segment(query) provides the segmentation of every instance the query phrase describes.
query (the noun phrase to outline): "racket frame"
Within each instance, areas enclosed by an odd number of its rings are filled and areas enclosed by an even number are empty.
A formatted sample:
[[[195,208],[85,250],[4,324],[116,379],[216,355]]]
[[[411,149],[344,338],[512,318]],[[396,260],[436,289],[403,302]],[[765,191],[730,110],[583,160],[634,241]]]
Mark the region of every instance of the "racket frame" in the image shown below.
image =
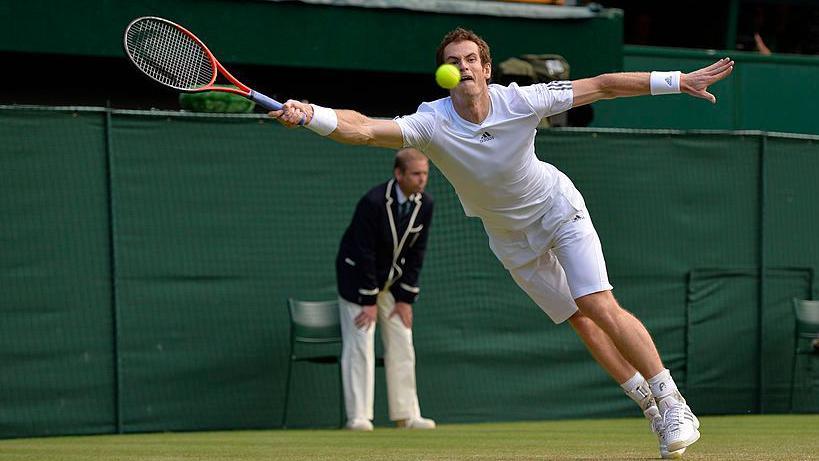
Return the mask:
[[[143,16],[134,19],[126,26],[123,41],[123,45],[129,60],[140,72],[164,86],[180,91],[193,93],[207,91],[217,91],[233,93],[248,98],[270,110],[280,110],[283,104],[259,92],[253,90],[245,85],[230,73],[218,60],[201,39],[181,25],[166,19],[154,16]],[[197,43],[210,61],[214,71],[209,83],[198,88],[183,88],[174,86],[156,79],[137,65],[128,47],[128,32],[135,23],[146,20],[155,20],[172,26],[180,31]],[[231,83],[237,88],[219,86],[214,84],[219,73]]]

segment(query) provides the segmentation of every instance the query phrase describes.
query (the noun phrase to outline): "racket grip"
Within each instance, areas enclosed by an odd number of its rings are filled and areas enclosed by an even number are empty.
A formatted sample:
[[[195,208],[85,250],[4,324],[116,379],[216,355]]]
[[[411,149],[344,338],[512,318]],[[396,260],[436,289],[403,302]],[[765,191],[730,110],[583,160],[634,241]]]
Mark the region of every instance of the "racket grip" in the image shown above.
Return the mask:
[[[282,104],[275,100],[261,93],[251,89],[248,98],[257,103],[268,110],[278,110],[282,109]],[[302,118],[299,124],[303,126],[306,120],[306,116]]]
[[[266,109],[271,111],[278,110],[282,109],[282,104],[275,100],[261,93],[257,92],[251,89],[248,98],[257,103]]]

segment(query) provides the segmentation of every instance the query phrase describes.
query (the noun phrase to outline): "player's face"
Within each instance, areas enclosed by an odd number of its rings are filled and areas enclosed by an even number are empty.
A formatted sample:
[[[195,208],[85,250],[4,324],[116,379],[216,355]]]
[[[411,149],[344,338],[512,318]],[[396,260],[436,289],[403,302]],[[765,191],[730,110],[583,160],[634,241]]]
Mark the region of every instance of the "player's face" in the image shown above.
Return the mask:
[[[405,170],[395,169],[395,176],[399,186],[404,194],[408,196],[412,194],[422,192],[427,183],[429,171],[428,163],[427,159],[409,160]]]
[[[474,94],[478,94],[486,90],[491,73],[491,64],[481,62],[479,46],[471,41],[461,41],[448,44],[444,49],[444,61],[454,65],[461,71],[461,81],[452,91],[454,92],[459,91],[469,95]]]

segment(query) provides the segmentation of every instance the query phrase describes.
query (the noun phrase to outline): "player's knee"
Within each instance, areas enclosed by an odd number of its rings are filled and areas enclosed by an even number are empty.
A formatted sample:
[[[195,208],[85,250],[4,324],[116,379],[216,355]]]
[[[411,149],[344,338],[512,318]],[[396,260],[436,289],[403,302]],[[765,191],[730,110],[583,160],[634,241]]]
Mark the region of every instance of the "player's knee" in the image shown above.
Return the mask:
[[[610,291],[603,291],[594,293],[575,299],[576,303],[580,312],[605,330],[607,326],[616,324],[619,316],[625,313],[614,298]]]
[[[579,332],[580,331],[585,329],[589,323],[593,322],[579,310],[569,317],[568,321],[573,328]]]
[[[613,311],[620,308],[620,307],[610,290],[606,290],[585,295],[578,298],[575,301],[578,307],[584,314],[592,316],[589,312],[596,311]]]
[[[591,318],[587,316],[580,311],[578,311],[568,319],[576,333],[583,337],[587,337],[596,333],[600,329],[596,322]]]

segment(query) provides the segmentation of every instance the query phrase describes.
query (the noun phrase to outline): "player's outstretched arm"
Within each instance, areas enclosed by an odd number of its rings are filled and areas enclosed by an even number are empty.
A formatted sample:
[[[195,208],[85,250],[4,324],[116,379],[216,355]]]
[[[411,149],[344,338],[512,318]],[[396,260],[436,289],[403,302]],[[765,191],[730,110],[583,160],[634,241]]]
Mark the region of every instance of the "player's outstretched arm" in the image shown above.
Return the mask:
[[[395,121],[371,118],[352,110],[337,110],[321,107],[292,100],[288,100],[283,106],[281,110],[268,113],[287,127],[296,127],[304,119],[304,126],[322,135],[341,143],[360,145],[367,145],[397,149],[403,147],[403,135],[399,126]]]
[[[733,69],[734,63],[730,58],[724,58],[706,67],[689,73],[675,72],[632,72],[603,74],[595,77],[573,81],[574,107],[592,103],[602,99],[646,95],[651,94],[655,95],[679,93],[684,93],[716,103],[716,98],[706,90],[710,85],[723,79],[730,75]]]

